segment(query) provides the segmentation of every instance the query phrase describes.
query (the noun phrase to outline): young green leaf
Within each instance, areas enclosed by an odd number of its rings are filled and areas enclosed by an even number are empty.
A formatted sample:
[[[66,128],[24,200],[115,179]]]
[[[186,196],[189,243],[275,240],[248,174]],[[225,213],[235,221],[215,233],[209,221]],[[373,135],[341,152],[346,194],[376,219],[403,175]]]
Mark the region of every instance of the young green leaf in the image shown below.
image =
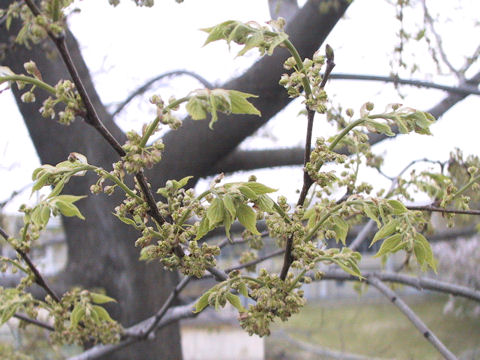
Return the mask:
[[[209,221],[209,224],[212,226],[216,225],[221,222],[224,218],[225,209],[224,208],[223,201],[219,198],[215,198],[208,209],[206,215]]]
[[[241,193],[249,199],[252,200],[256,200],[258,197],[256,193],[253,190],[246,186],[242,185],[243,186],[239,186],[238,189]]]
[[[97,305],[93,305],[92,308],[93,312],[95,312],[99,320],[101,320],[109,322],[114,322],[114,321],[110,316],[108,312],[102,307]]]
[[[101,304],[109,302],[115,302],[117,301],[113,298],[103,294],[99,293],[90,293],[90,294],[92,301],[93,302],[97,304]]]
[[[236,210],[233,198],[231,195],[227,194],[223,197],[223,203],[225,208],[229,213],[233,219],[236,217]]]
[[[229,292],[226,295],[227,300],[240,312],[246,312],[246,309],[242,306],[241,301],[239,297]]]
[[[85,315],[85,307],[83,306],[79,303],[77,303],[74,307],[70,315],[70,319],[71,327],[76,327],[81,320],[82,320]]]
[[[375,221],[379,229],[382,226],[378,216],[378,210],[375,206],[367,204],[364,207],[364,212],[366,216]]]
[[[189,100],[186,105],[186,109],[192,120],[202,120],[206,118],[207,116],[207,112],[208,110],[205,105],[206,105],[205,102],[194,96],[192,96]]]
[[[332,219],[334,223],[334,225],[333,229],[336,234],[337,238],[336,240],[341,242],[344,246],[346,245],[345,241],[347,236],[349,227],[348,223],[339,216],[333,216]]]
[[[263,194],[258,196],[258,197],[255,201],[255,203],[261,210],[265,212],[270,213],[274,212],[274,202],[268,195],[264,194]]]
[[[240,204],[237,208],[237,216],[240,223],[245,226],[246,230],[247,229],[251,232],[256,235],[260,235],[256,227],[256,213],[248,206],[244,204]]]
[[[396,200],[387,200],[387,202],[393,209],[393,214],[398,215],[402,214],[408,211],[408,210],[400,201]]]
[[[209,297],[211,293],[211,291],[209,290],[201,296],[197,302],[196,301],[194,313],[199,313],[209,305]]]
[[[210,226],[208,218],[205,216],[201,221],[199,227],[197,231],[197,236],[196,234],[195,240],[199,240],[200,239],[207,234],[210,230]]]
[[[364,123],[369,131],[384,134],[388,136],[395,136],[395,133],[393,133],[389,125],[372,120],[366,120],[365,123]]]
[[[260,183],[254,182],[247,182],[243,183],[243,185],[251,189],[256,195],[260,195],[269,193],[276,192],[277,190],[264,185]]]
[[[51,193],[49,194],[48,198],[51,198],[60,194],[64,187],[65,183],[65,179],[61,179],[55,186]]]
[[[234,90],[229,90],[230,99],[231,103],[231,112],[234,114],[248,114],[261,116],[261,112],[252,104],[246,99],[253,97],[255,98],[258,96],[251,94],[242,92]]]
[[[204,46],[211,42],[217,41],[218,40],[227,39],[228,36],[234,27],[237,22],[233,20],[229,20],[217,25],[213,27],[201,29],[203,31],[209,33],[209,35],[207,39],[204,44]]]
[[[417,244],[421,244],[423,248],[424,252],[424,261],[436,272],[437,272],[436,263],[436,261],[433,255],[433,251],[432,251],[430,243],[427,240],[421,233],[416,233],[415,235],[414,250],[415,252],[415,247]],[[418,261],[418,256],[417,259]]]
[[[231,226],[233,223],[234,219],[229,212],[225,212],[225,215],[223,220],[223,224],[225,229],[225,233],[229,241],[232,242],[232,240],[230,232]]]
[[[64,216],[71,217],[75,216],[83,220],[85,220],[85,219],[79,210],[74,204],[60,200],[55,200],[55,205],[58,209]]]
[[[82,195],[84,196],[68,195],[60,195],[56,197],[57,200],[66,201],[64,202],[72,203],[77,202],[77,201],[87,197],[88,196]]]
[[[375,257],[379,257],[393,251],[394,249],[397,250],[398,246],[402,243],[403,239],[403,238],[402,234],[396,234],[384,240],[378,252],[373,256]]]
[[[238,292],[242,295],[247,298],[249,297],[248,290],[248,289],[245,283],[243,282],[239,282],[238,285]]]
[[[174,185],[175,190],[177,190],[184,187],[193,176],[187,176],[183,178],[177,181],[178,180],[172,180],[172,181]]]
[[[381,239],[389,236],[395,232],[398,225],[399,225],[399,221],[396,219],[392,219],[379,230],[374,237],[370,245],[371,246],[376,242]]]

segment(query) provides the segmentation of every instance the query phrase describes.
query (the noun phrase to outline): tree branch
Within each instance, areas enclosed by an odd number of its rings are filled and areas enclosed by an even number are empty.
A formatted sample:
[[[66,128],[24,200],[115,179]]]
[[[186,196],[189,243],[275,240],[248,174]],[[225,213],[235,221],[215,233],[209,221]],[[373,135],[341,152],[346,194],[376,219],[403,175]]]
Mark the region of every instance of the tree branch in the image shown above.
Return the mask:
[[[221,172],[233,172],[243,170],[251,170],[263,168],[268,168],[276,166],[285,166],[298,165],[302,164],[302,160],[303,148],[288,148],[286,149],[252,150],[235,150],[212,166],[207,175],[217,174]],[[428,111],[437,119],[442,116],[456,104],[467,97],[470,94],[480,95],[480,90],[476,89],[480,81],[480,72],[468,80],[460,83],[459,86],[451,88],[446,86],[433,84],[429,87],[445,90],[451,93]],[[372,146],[388,138],[386,135],[369,133],[369,142]],[[424,86],[416,80],[403,80],[397,79],[399,83],[403,83],[418,86]],[[346,80],[349,74],[330,74],[331,78],[334,79],[344,75]],[[337,151],[341,154],[350,155],[345,147]],[[377,77],[379,81],[387,81],[392,78],[394,83],[396,78]],[[359,80],[369,80],[367,79],[361,79],[361,75],[351,75],[359,78]],[[395,135],[399,133],[397,129],[394,129]],[[423,83],[426,86],[430,83]],[[376,78],[372,76],[372,81]]]
[[[309,190],[314,182],[308,173],[306,168],[307,164],[310,160],[313,126],[314,119],[316,111],[312,110],[307,104],[306,108],[308,121],[306,134],[304,160],[304,169],[303,184],[296,206],[300,206],[303,207]],[[283,265],[280,274],[280,279],[285,280],[289,269],[294,260],[292,253],[293,249],[293,236],[290,236],[287,240],[285,250]],[[331,47],[327,43],[326,48],[326,68],[319,88],[323,90],[335,65],[334,58],[334,53]],[[308,86],[302,90],[304,90],[307,101],[312,96],[311,91]]]
[[[480,303],[480,291],[471,289],[464,286],[457,285],[433,279],[421,277],[417,277],[391,272],[365,272],[361,274],[366,278],[375,277],[382,281],[387,282],[398,283],[413,287],[419,290],[429,290],[448,294],[456,296],[460,296]],[[362,281],[357,278],[342,271],[335,270],[331,271],[326,271],[322,277],[322,280],[351,281]],[[313,278],[313,274],[306,274]]]
[[[286,341],[302,350],[320,356],[322,359],[325,358],[343,360],[382,360],[378,358],[364,356],[360,355],[331,350],[327,348],[316,346],[300,340],[293,338],[283,331],[275,331],[274,335],[281,337],[281,339]]]
[[[174,77],[182,75],[186,75],[194,78],[200,82],[204,86],[209,89],[213,89],[213,85],[207,80],[201,76],[193,72],[185,70],[175,70],[157,76],[147,81],[147,82],[136,89],[123,101],[119,104],[115,110],[113,111],[112,116],[116,116],[136,97],[144,93],[158,81],[164,78],[169,77]]]
[[[60,302],[60,298],[47,283],[28,255],[22,250],[16,247],[14,247],[15,250],[25,262],[30,270],[31,270],[35,278],[35,282],[47,292],[56,302]],[[9,237],[7,233],[0,226],[0,235],[8,242]]]
[[[413,79],[402,79],[397,77],[387,76],[367,75],[359,74],[337,73],[333,73],[330,77],[331,79],[346,80],[373,81],[385,82],[390,83],[408,85],[427,88],[443,90],[450,93],[454,94],[467,95],[480,95],[480,90],[472,86],[466,86],[466,84],[461,85],[457,86],[451,86],[438,84],[431,82],[421,80]]]
[[[37,326],[45,329],[52,332],[55,331],[54,327],[48,324],[43,322],[29,317],[23,314],[17,313],[13,316],[16,318],[20,320]]]
[[[377,278],[372,276],[367,278],[368,283],[375,287],[403,312],[405,316],[409,319],[420,332],[443,356],[446,360],[457,360],[456,356],[451,352],[413,311],[398,295]]]
[[[430,205],[419,206],[409,205],[411,206],[406,206],[407,209],[412,210],[426,211],[433,212],[440,212],[445,214],[448,213],[458,214],[475,215],[480,215],[480,210],[471,210],[451,209],[447,209]]]

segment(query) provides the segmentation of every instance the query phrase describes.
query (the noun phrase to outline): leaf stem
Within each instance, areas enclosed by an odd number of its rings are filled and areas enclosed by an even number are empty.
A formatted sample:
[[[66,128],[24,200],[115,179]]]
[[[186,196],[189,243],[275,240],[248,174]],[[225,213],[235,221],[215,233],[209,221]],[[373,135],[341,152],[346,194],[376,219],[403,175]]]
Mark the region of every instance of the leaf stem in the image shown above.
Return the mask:
[[[146,131],[140,143],[140,145],[142,148],[146,146],[146,144],[158,125],[162,116],[167,113],[172,109],[189,100],[191,96],[187,96],[176,100],[171,103],[163,109],[162,114],[162,115],[156,117],[152,123],[148,126]]]
[[[1,76],[0,79],[0,84],[1,84],[5,82],[21,82],[30,84],[40,88],[48,92],[53,95],[57,94],[56,93],[55,88],[44,82],[36,78],[27,76],[26,75],[22,75],[14,74],[16,75]]]

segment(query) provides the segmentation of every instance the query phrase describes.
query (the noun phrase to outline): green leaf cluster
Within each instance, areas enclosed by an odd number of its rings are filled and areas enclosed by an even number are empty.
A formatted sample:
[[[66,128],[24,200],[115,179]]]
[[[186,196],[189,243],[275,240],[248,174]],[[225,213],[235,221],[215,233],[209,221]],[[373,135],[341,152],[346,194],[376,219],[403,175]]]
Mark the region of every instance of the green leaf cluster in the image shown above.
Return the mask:
[[[223,185],[223,194],[217,192],[218,196],[213,199],[206,212],[206,216],[201,220],[195,240],[197,240],[203,237],[210,231],[219,226],[224,225],[227,238],[231,239],[230,232],[231,226],[236,219],[248,230],[253,234],[260,235],[256,227],[257,217],[256,213],[247,203],[251,200],[261,211],[270,212],[275,211],[274,206],[274,202],[266,194],[277,191],[276,190],[262,184],[255,182],[244,182],[242,183],[230,183]]]
[[[218,116],[217,112],[222,112],[228,114],[244,114],[261,116],[261,113],[257,108],[246,99],[258,97],[255,95],[234,90],[216,89],[211,90],[207,89],[200,89],[190,94],[189,99],[186,105],[186,109],[193,120],[204,120],[209,112],[211,115],[211,120],[208,126],[212,129],[214,123],[218,120]]]
[[[262,56],[266,53],[269,55],[273,54],[274,49],[288,39],[288,35],[279,29],[274,27],[262,26],[254,22],[243,23],[238,21],[230,20],[212,27],[203,29],[201,29],[209,34],[209,35],[204,45],[219,40],[226,40],[229,45],[232,42],[244,46],[236,56],[242,56],[251,49],[258,48]]]

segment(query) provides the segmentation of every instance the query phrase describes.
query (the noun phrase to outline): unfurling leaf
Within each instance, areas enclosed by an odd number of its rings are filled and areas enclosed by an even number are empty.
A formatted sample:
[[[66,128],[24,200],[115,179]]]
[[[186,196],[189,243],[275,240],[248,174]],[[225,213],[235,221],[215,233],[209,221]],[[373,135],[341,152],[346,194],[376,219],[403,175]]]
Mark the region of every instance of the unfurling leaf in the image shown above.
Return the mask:
[[[224,218],[225,209],[224,208],[223,202],[220,198],[215,198],[208,209],[206,215],[209,221],[209,224],[212,226],[216,225],[221,222]]]
[[[81,320],[82,320],[85,315],[85,307],[83,306],[79,303],[77,303],[72,311],[70,315],[70,319],[71,327],[76,327]]]
[[[196,234],[195,240],[199,240],[200,239],[207,234],[210,230],[210,225],[209,221],[207,217],[204,217],[201,221],[199,227],[197,231],[197,236]]]
[[[336,237],[337,242],[340,241],[345,247],[346,243],[346,239],[348,232],[349,227],[348,223],[339,216],[333,216],[332,220],[333,220],[334,224],[334,228],[333,229],[336,234],[337,238]]]
[[[239,297],[229,292],[226,295],[227,300],[240,312],[246,312],[246,309],[242,306],[241,301]]]
[[[260,235],[256,227],[256,215],[255,211],[250,208],[250,207],[244,204],[240,204],[237,208],[237,216],[239,221],[245,228],[251,232],[256,235]]]
[[[386,239],[385,239],[380,248],[375,257],[379,257],[386,254],[390,252],[395,252],[404,247],[399,245],[403,244],[402,243],[403,238],[402,234],[396,234]],[[406,246],[406,243],[403,245]]]
[[[264,194],[263,195],[259,195],[257,199],[255,200],[255,204],[263,211],[269,213],[275,212],[274,211],[274,202],[268,195]]]
[[[256,195],[260,195],[268,193],[276,192],[278,190],[269,187],[260,183],[254,182],[247,182],[243,183],[243,185],[251,189]]]
[[[227,194],[223,197],[223,201],[225,208],[229,213],[233,219],[236,217],[236,210],[235,206],[234,201],[231,195]]]
[[[389,236],[395,232],[398,225],[399,225],[399,221],[396,219],[392,219],[379,230],[374,237],[370,245],[371,246],[376,242],[381,239]]]
[[[255,98],[259,96],[234,90],[229,90],[228,92],[230,96],[231,106],[231,112],[234,114],[248,114],[261,116],[261,112],[253,105],[246,99],[253,97]]]
[[[196,303],[195,306],[195,310],[192,312],[196,313],[199,313],[209,305],[209,297],[211,293],[212,292],[208,291],[202,295]]]
[[[418,262],[421,266],[424,263],[428,264],[435,272],[437,272],[436,265],[436,261],[433,255],[433,252],[430,244],[424,236],[420,233],[416,233],[415,237],[414,248],[414,252]]]
[[[246,186],[242,185],[243,186],[239,186],[238,190],[245,196],[249,199],[252,200],[256,200],[258,197],[256,193],[253,190]]]
[[[79,210],[73,203],[65,201],[59,200],[55,200],[55,205],[58,209],[64,216],[71,217],[75,216],[83,220],[85,220],[85,219]]]
[[[241,282],[239,282],[238,287],[238,292],[245,297],[248,298],[249,294],[248,293],[248,289],[245,283]]]
[[[408,211],[408,210],[400,201],[396,200],[388,200],[387,202],[393,209],[393,214],[398,215],[402,214]]]
[[[92,301],[93,302],[97,304],[101,304],[109,302],[116,302],[116,300],[115,299],[103,294],[97,293],[90,293],[90,294]]]
[[[93,312],[95,312],[99,320],[101,320],[109,322],[114,322],[114,321],[110,316],[108,312],[102,307],[97,305],[93,305],[92,308]]]

